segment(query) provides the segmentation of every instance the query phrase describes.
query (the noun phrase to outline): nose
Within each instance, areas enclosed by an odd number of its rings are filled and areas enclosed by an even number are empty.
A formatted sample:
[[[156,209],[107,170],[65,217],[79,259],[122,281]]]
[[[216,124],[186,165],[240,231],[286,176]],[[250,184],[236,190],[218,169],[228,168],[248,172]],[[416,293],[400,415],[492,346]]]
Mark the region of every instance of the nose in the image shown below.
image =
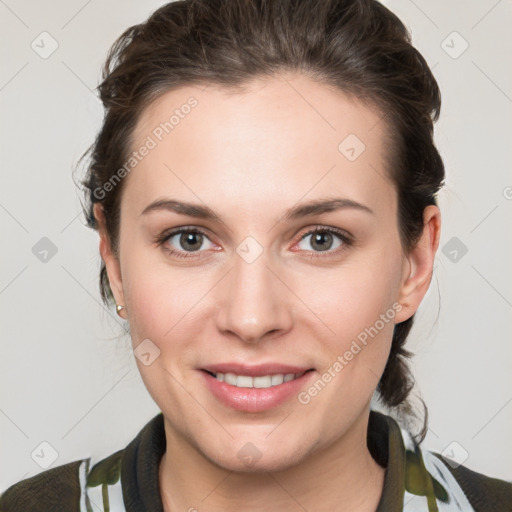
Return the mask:
[[[224,280],[219,297],[220,308],[217,317],[217,327],[224,334],[231,334],[246,343],[254,344],[268,338],[273,338],[290,330],[292,326],[292,311],[290,302],[293,295],[284,284],[286,280],[281,277],[278,270],[270,269],[265,251],[254,261],[249,263],[237,255],[234,255],[234,266]]]

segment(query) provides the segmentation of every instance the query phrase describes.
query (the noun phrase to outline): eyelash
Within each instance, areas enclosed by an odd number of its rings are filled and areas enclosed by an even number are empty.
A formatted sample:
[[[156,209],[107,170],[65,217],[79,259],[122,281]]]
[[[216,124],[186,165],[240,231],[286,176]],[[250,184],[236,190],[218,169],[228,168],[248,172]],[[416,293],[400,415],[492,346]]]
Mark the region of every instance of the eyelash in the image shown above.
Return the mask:
[[[334,250],[320,251],[306,251],[312,253],[311,258],[321,258],[331,256],[342,252],[353,245],[354,241],[350,235],[344,231],[330,227],[329,228],[318,226],[302,235],[297,243],[299,243],[308,236],[319,232],[322,233],[328,233],[336,235],[343,242],[342,246]],[[181,258],[195,258],[194,254],[203,251],[194,251],[187,253],[191,255],[185,255],[187,251],[178,251],[163,245],[174,236],[180,234],[198,233],[208,238],[209,238],[207,234],[202,229],[189,227],[191,228],[179,228],[175,230],[164,232],[154,240],[158,246],[162,246],[165,251],[174,257]]]

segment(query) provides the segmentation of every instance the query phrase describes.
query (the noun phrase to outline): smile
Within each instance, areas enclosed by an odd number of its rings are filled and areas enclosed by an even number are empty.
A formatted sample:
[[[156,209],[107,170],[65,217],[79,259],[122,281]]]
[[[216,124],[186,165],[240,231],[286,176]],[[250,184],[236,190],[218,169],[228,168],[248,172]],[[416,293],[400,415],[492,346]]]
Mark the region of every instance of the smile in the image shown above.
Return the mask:
[[[265,373],[275,371],[267,368],[265,372],[258,370],[259,375],[247,375],[243,373],[224,372],[203,369],[199,373],[206,388],[219,402],[231,409],[247,412],[256,413],[270,410],[290,400],[298,395],[314,377],[316,372],[312,369],[307,370],[296,368],[300,373]],[[252,373],[257,372],[253,369],[248,371]]]
[[[225,373],[217,372],[219,373],[208,372],[219,381],[234,386],[241,388],[268,388],[280,385],[286,382],[292,381],[302,376],[304,372],[296,374],[292,373],[257,376],[255,377],[244,375],[237,375],[233,373]]]

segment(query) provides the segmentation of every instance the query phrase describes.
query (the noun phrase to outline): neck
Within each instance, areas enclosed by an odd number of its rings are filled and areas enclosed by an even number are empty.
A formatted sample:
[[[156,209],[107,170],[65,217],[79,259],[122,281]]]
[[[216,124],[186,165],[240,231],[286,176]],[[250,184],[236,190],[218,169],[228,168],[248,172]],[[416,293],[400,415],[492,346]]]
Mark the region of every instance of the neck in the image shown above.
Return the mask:
[[[198,511],[206,509],[210,512],[228,512],[242,510],[249,512],[264,510],[268,511],[327,510],[339,512],[375,512],[383,489],[385,470],[375,462],[367,448],[366,437],[369,413],[369,408],[364,413],[344,436],[322,450],[313,453],[296,465],[282,471],[252,473],[228,471],[213,463],[185,440],[169,429],[169,425],[165,421],[167,447],[159,468],[159,483],[165,512],[174,512],[180,510]]]

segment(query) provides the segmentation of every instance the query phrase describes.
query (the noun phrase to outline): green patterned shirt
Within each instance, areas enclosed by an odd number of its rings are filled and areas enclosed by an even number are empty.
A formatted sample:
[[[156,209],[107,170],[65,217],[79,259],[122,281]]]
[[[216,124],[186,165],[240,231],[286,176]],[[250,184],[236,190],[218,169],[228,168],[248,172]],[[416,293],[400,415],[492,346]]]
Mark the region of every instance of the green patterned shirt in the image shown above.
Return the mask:
[[[0,497],[0,512],[164,512],[159,490],[158,467],[166,447],[163,415],[160,413],[149,421],[134,439],[126,447],[99,461],[88,458],[52,468],[12,485]],[[369,450],[376,461],[386,469],[384,485],[377,512],[512,512],[512,483],[486,476],[459,465],[453,460],[425,449],[415,443],[409,433],[398,425],[392,417],[371,410],[367,438]],[[188,512],[201,512],[205,509],[198,501],[196,505],[192,504]]]

